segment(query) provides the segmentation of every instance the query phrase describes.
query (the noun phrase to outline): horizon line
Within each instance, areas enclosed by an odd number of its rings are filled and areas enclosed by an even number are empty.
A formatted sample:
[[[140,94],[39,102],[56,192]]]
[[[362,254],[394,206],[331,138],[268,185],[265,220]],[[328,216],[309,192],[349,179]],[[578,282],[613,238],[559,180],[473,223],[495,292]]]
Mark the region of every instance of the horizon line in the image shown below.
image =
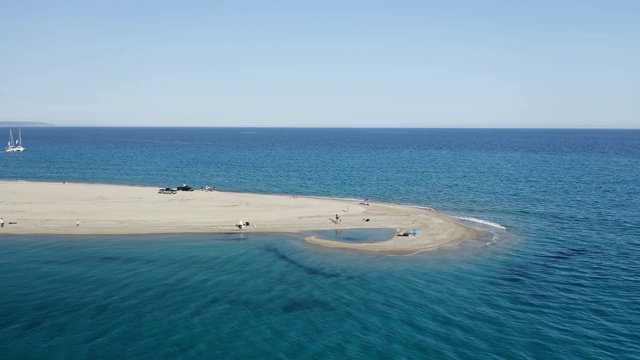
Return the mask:
[[[640,128],[619,128],[613,127],[609,128],[603,127],[390,127],[378,126],[374,127],[342,126],[335,127],[319,126],[194,126],[147,125],[59,125],[44,123],[41,125],[21,125],[26,128],[35,127],[66,127],[70,128],[79,127],[106,128],[217,128],[240,129],[244,128],[263,129],[356,129],[403,129],[462,130],[640,130]],[[22,127],[19,125],[5,125],[0,123],[0,128]]]

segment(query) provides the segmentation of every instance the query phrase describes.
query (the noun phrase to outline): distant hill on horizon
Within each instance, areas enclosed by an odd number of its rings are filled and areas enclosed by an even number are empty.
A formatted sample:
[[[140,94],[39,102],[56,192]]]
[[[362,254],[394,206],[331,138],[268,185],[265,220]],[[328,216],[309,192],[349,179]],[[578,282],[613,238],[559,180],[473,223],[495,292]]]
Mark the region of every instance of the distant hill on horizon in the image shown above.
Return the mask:
[[[49,127],[54,126],[54,125],[42,122],[20,121],[0,121],[0,127]]]

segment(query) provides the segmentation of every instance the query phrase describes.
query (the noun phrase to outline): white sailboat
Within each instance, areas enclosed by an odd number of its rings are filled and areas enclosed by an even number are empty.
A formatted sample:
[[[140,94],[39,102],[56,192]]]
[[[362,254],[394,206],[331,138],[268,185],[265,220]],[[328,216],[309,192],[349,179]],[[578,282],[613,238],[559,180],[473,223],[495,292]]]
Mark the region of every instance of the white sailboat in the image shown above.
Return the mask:
[[[19,138],[18,140],[14,142],[12,131],[10,129],[10,133],[8,145],[5,150],[7,151],[5,152],[22,152],[26,150],[22,145],[21,131],[19,128]]]
[[[22,142],[21,131],[19,128],[19,138],[16,143],[16,145],[14,149],[14,152],[21,152],[25,150],[27,150],[22,146]]]
[[[15,146],[15,145],[13,137],[12,132],[10,129],[10,133],[8,145],[6,148],[6,152],[14,152]]]

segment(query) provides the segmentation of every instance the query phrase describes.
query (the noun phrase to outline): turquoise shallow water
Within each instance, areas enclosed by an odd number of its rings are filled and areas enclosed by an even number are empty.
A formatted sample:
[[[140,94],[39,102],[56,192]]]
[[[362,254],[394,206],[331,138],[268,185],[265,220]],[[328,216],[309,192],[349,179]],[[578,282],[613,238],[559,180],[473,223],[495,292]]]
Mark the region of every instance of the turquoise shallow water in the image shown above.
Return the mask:
[[[23,128],[25,154],[0,154],[2,179],[98,182],[172,186],[186,182],[194,186],[215,185],[224,190],[372,199],[435,208],[490,230],[484,238],[440,251],[406,257],[371,256],[309,247],[293,235],[262,234],[226,235],[176,235],[121,237],[0,236],[0,354],[7,359],[42,358],[376,358],[631,359],[639,357],[640,230],[640,131],[555,130],[205,129]],[[346,234],[345,241],[361,241],[362,234]],[[11,212],[0,199],[0,217]]]

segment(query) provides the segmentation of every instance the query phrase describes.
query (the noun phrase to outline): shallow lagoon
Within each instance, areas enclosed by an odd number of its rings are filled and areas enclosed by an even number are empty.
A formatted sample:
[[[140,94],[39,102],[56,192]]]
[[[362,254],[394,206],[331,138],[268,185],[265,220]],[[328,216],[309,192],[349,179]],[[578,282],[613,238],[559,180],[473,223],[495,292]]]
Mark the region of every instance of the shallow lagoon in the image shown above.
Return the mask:
[[[325,230],[309,232],[305,232],[302,236],[316,236],[323,239],[342,242],[355,243],[369,243],[385,241],[395,236],[396,232],[395,229],[391,229],[385,228],[377,229],[371,228],[373,229],[345,229]]]

